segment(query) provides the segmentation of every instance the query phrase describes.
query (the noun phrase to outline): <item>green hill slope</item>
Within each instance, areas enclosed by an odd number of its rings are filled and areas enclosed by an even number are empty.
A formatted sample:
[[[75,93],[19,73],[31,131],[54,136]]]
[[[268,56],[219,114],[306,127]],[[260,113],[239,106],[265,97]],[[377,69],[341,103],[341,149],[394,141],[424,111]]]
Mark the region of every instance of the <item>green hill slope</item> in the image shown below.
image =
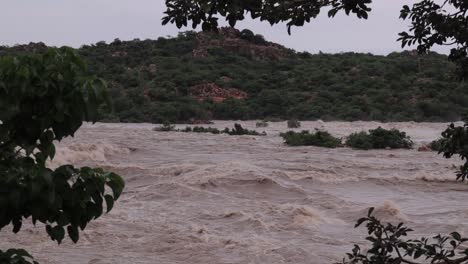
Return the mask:
[[[418,56],[414,52],[394,53],[387,56],[376,56],[369,54],[346,53],[340,54],[317,54],[299,53],[269,42],[247,30],[241,32],[231,29],[223,29],[220,34],[185,32],[174,38],[161,38],[154,40],[115,41],[109,44],[103,42],[80,48],[79,53],[87,60],[91,71],[108,81],[114,105],[113,111],[102,109],[103,120],[126,122],[150,122],[216,119],[241,119],[286,118],[336,120],[427,121],[450,121],[459,119],[468,103],[468,86],[452,79],[451,72],[454,67],[445,56],[437,54]],[[29,51],[35,47],[40,50],[41,45],[35,45],[0,48],[0,54]]]

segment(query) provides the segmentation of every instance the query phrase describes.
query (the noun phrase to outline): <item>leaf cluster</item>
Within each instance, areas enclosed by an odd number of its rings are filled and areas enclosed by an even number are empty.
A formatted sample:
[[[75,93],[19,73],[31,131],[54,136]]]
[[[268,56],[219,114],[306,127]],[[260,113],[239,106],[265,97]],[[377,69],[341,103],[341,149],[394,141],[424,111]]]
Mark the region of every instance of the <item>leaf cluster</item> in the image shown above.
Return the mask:
[[[85,120],[95,122],[98,118],[98,108],[102,103],[108,102],[105,83],[101,80],[89,75],[84,63],[72,48],[49,49],[46,53],[11,57],[7,56],[0,57],[0,229],[12,224],[14,234],[20,231],[23,223],[26,219],[31,219],[34,226],[39,222],[45,225],[47,233],[51,239],[61,243],[67,233],[75,244],[79,238],[79,230],[84,230],[89,222],[101,216],[105,208],[108,213],[123,191],[124,183],[120,176],[97,169],[85,167],[80,169],[67,164],[54,170],[47,167],[47,161],[55,157],[55,142],[73,135]],[[24,259],[31,258],[21,250],[9,250],[0,254],[0,258],[10,258],[13,263],[29,263]]]
[[[450,158],[454,155],[458,155],[464,162],[464,164],[460,166],[457,172],[457,179],[463,181],[467,179],[468,175],[468,125],[465,119],[465,124],[462,126],[456,126],[452,123],[442,134],[441,144],[440,146],[439,153],[443,153],[445,158]]]
[[[417,45],[417,48],[420,53],[426,53],[434,46],[444,45],[453,47],[450,52],[449,59],[458,64],[457,72],[457,76],[461,79],[468,77],[468,60],[467,56],[468,46],[468,30],[467,26],[468,19],[467,15],[468,7],[465,0],[447,0],[441,1],[423,0],[416,3],[411,6],[404,5],[400,13],[400,18],[410,20],[411,24],[409,32],[403,32],[399,34],[399,41],[401,41],[403,47],[411,45]]]
[[[13,264],[38,264],[28,252],[23,249],[9,249],[5,251],[0,250],[0,263]]]
[[[383,223],[378,219],[372,215],[374,208],[370,208],[367,217],[359,219],[355,227],[365,224],[368,232],[366,239],[370,243],[369,250],[363,251],[359,245],[354,245],[353,249],[341,263],[344,264],[401,264],[405,263],[410,264],[428,263],[439,264],[458,264],[467,263],[468,259],[468,251],[466,248],[468,238],[463,238],[458,232],[452,232],[449,236],[437,235],[431,238],[423,237],[419,239],[407,239],[408,233],[414,231],[400,223],[396,225],[390,223]]]
[[[371,0],[355,0],[351,1],[343,0],[332,0],[320,1],[316,0],[308,1],[261,0],[245,1],[238,1],[220,0],[216,1],[204,0],[200,1],[192,0],[188,1],[180,0],[166,0],[166,5],[167,9],[162,20],[163,25],[170,23],[174,24],[179,28],[188,26],[189,22],[194,29],[201,24],[203,30],[208,31],[216,31],[218,27],[220,17],[224,17],[230,26],[234,27],[238,21],[243,21],[248,14],[253,19],[259,19],[262,21],[266,21],[272,25],[280,23],[286,23],[289,34],[292,26],[302,26],[318,16],[322,8],[330,8],[328,15],[331,17],[335,16],[337,12],[343,10],[347,14],[354,13],[359,18],[367,18],[370,7]]]

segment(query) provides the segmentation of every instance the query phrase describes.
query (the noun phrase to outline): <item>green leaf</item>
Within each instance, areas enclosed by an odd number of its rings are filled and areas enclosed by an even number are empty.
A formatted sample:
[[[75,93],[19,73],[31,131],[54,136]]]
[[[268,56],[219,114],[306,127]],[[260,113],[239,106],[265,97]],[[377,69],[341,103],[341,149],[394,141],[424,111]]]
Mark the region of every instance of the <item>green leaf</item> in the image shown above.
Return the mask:
[[[112,209],[114,205],[114,198],[110,195],[106,195],[104,196],[105,198],[107,210],[107,213],[109,213]]]
[[[67,227],[68,234],[71,239],[74,243],[77,243],[79,239],[79,232],[77,227],[71,225]]]
[[[125,186],[125,183],[122,178],[118,175],[114,173],[108,173],[107,176],[109,180],[107,183],[108,186],[112,189],[114,198],[116,200],[119,198]]]

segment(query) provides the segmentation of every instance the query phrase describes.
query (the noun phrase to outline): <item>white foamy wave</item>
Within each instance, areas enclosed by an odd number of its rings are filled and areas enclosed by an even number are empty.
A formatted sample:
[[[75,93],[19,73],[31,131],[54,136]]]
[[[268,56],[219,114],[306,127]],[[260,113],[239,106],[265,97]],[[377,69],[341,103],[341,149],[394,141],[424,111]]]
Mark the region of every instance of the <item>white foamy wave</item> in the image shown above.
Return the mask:
[[[374,214],[378,219],[389,222],[397,222],[408,221],[408,218],[393,201],[387,200],[382,205],[375,208]]]
[[[130,154],[130,149],[113,144],[105,143],[99,142],[101,143],[77,143],[71,144],[67,146],[61,146],[56,149],[56,153],[54,159],[49,162],[49,166],[54,167],[66,164],[75,164],[81,162],[93,162],[91,163],[99,162],[102,166],[102,164],[106,165],[108,161],[108,157],[113,155],[126,154]]]

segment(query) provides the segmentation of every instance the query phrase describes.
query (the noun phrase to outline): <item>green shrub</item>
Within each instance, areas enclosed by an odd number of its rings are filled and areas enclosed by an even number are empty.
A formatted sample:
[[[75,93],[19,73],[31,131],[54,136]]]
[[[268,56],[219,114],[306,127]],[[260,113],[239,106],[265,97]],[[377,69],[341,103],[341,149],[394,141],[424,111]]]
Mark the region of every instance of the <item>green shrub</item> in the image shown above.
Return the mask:
[[[428,147],[432,150],[435,151],[442,152],[444,148],[444,145],[446,141],[447,140],[443,138],[439,138],[439,139],[433,141],[429,143]]]
[[[413,143],[408,135],[404,132],[394,129],[389,130],[378,127],[377,129],[369,130],[369,132],[364,132],[354,133],[347,137],[345,144],[350,147],[357,149],[384,149],[386,148],[397,149],[401,148],[405,149],[409,149],[413,147]]]
[[[287,123],[287,127],[290,128],[300,128],[301,126],[301,124],[299,120],[295,119],[290,119],[292,120],[288,120]]]
[[[263,120],[262,121],[258,121],[256,124],[256,127],[268,127],[269,125],[267,121]]]
[[[194,127],[186,127],[186,128],[182,130],[178,130],[181,132],[185,132],[202,133],[206,133],[219,134],[222,132],[216,128],[208,127],[208,128],[196,126]]]
[[[317,130],[315,133],[310,133],[309,131],[305,131],[299,132],[289,131],[285,133],[281,133],[280,136],[284,139],[286,144],[292,146],[315,146],[331,148],[341,147],[342,145],[341,139],[332,136],[329,132]]]
[[[182,132],[205,133],[219,134],[238,135],[259,135],[263,136],[267,134],[265,132],[261,133],[256,132],[258,131],[253,130],[249,130],[244,128],[239,124],[236,123],[233,129],[225,128],[224,130],[220,130],[216,128],[208,127],[209,128],[194,126],[196,127],[185,127],[187,128],[181,130],[177,130],[177,131]]]
[[[370,135],[366,132],[362,131],[362,132],[353,133],[347,137],[345,144],[347,146],[357,149],[362,149],[366,150],[374,148],[373,147],[372,139]]]
[[[224,133],[231,135],[266,135],[266,133],[263,133],[261,134],[254,130],[250,130],[243,128],[240,124],[236,123],[235,122],[234,128],[230,130],[227,128],[224,129],[223,132]]]

